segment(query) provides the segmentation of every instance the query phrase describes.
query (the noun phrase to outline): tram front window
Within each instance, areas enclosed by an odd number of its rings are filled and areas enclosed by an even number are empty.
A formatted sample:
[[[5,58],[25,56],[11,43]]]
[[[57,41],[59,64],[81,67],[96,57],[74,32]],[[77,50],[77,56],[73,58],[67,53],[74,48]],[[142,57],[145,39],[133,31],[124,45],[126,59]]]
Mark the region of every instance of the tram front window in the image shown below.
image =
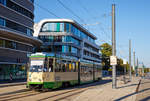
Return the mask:
[[[30,68],[30,72],[42,72],[44,70],[43,67],[44,66],[33,65],[35,66],[31,66]]]
[[[44,67],[44,60],[31,60],[31,63],[30,72],[41,72],[46,71]]]

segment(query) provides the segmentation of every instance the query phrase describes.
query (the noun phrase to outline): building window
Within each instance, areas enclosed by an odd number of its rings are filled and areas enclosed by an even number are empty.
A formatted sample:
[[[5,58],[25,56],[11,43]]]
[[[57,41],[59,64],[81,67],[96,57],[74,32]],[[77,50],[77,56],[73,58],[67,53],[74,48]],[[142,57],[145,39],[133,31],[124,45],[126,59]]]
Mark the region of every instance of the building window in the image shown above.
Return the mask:
[[[34,3],[34,0],[29,0],[33,3]]]
[[[66,23],[66,32],[70,32],[70,24],[68,23]]]
[[[7,3],[6,6],[32,19],[34,18],[34,15],[30,11],[27,10],[25,8],[21,7],[10,0],[7,0]],[[0,0],[0,1],[4,1],[4,0]],[[6,1],[6,0],[5,1]]]
[[[59,32],[60,32],[60,23],[57,23],[56,26],[56,30],[54,31]]]
[[[0,0],[0,3],[6,6],[6,0]]]
[[[39,36],[39,39],[43,41],[44,42],[70,42],[76,45],[80,45],[80,41],[70,36],[47,36],[41,35],[43,36]]]
[[[41,29],[41,32],[65,32],[74,34],[76,36],[80,37],[84,39],[86,39],[93,43],[94,43],[94,39],[93,38],[89,36],[85,33],[81,31],[73,25],[69,23],[54,23],[48,22],[44,24],[43,25]]]
[[[9,41],[5,40],[5,47],[7,48],[16,49],[16,42]]]
[[[1,26],[5,26],[6,24],[6,23],[5,19],[1,18],[0,19],[0,24]]]
[[[27,28],[27,33],[26,31],[27,35],[32,36],[33,31],[31,29]]]
[[[0,47],[3,47],[13,49],[20,50],[24,51],[33,52],[33,47],[28,45],[23,44],[16,42],[2,39],[0,39]]]
[[[4,47],[4,40],[2,39],[0,39],[0,47]]]
[[[64,32],[64,24],[62,23],[46,23],[42,26],[41,31],[42,32]]]
[[[77,48],[72,47],[71,52],[72,53],[78,54],[77,53]]]
[[[16,46],[17,43],[16,42],[12,42],[12,49],[16,49],[17,47],[16,48],[17,44]]]
[[[2,18],[0,18],[0,25],[2,25],[11,29],[22,32],[30,36],[32,36],[32,31],[33,33],[32,29],[30,29],[21,25],[8,20],[6,20]]]

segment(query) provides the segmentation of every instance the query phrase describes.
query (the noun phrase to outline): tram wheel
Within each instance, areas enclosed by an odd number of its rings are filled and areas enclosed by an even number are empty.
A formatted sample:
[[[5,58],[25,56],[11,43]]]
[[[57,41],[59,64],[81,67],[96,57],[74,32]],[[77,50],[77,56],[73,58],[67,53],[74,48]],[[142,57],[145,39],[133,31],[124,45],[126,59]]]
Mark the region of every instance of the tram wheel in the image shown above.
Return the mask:
[[[64,88],[69,87],[70,83],[68,82],[64,82],[63,85]]]

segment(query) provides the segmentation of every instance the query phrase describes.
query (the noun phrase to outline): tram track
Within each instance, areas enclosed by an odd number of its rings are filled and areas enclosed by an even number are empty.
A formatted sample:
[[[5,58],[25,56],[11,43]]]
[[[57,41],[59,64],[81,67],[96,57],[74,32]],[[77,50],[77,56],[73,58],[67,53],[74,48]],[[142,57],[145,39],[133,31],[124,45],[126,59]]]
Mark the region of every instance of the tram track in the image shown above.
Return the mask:
[[[41,92],[36,92],[26,89],[23,90],[18,92],[14,92],[2,94],[0,96],[0,101],[9,101],[21,98],[26,97],[27,97],[39,94]]]
[[[77,95],[87,90],[88,89],[83,89],[82,91],[81,89],[76,92],[62,97],[56,99],[53,101],[59,101],[70,97],[73,96]]]
[[[91,89],[95,87],[96,86],[88,86],[92,84],[85,84],[87,85],[82,85],[78,87],[72,87],[65,90],[72,89],[74,90],[70,90],[65,92],[60,93],[47,97],[37,100],[38,101],[50,100],[51,101],[59,101],[67,98],[73,96],[77,95],[89,89]]]
[[[28,97],[33,96],[40,94],[47,93],[52,95],[38,100],[36,101],[40,101],[52,99],[56,101],[67,98],[67,97],[75,95],[80,93],[86,90],[87,89],[89,88],[84,89],[86,88],[81,88],[84,86],[78,86],[80,87],[75,88],[77,87],[71,87],[62,89],[54,90],[47,92],[32,91],[28,89],[24,89],[19,91],[13,92],[8,93],[0,94],[0,101],[6,101],[17,100],[18,98],[18,101],[21,97],[23,99]],[[61,93],[58,93],[59,92]]]
[[[20,88],[22,87],[21,85],[19,90],[11,91],[13,92],[1,93],[0,96],[0,101],[11,101],[15,100],[16,101],[29,100],[34,101],[32,100],[41,101],[46,101],[44,100],[53,101],[57,101],[69,99],[76,97],[79,94],[89,89],[91,89],[97,86],[98,85],[100,85],[110,82],[110,80],[106,80],[108,81],[104,81],[92,83],[76,86],[65,88],[61,88],[45,92],[37,91],[32,91],[28,89],[24,88]]]
[[[56,99],[61,96],[62,96],[66,98],[68,96],[74,95],[77,94],[72,92],[74,92],[78,91],[84,88],[80,88],[72,90],[71,90],[61,93],[56,94],[48,97],[37,100],[40,101],[46,100],[49,99],[47,100],[52,99],[55,101],[58,101],[60,99],[64,99],[62,98]],[[78,92],[77,92],[78,94],[80,93]],[[66,93],[67,96],[65,96]],[[72,94],[69,93],[73,93],[73,94]],[[70,95],[69,95],[67,94],[71,94]],[[85,91],[85,90],[84,89],[84,91]]]
[[[24,83],[19,83],[7,84],[0,84],[0,88],[8,87],[15,86],[26,85],[26,83],[22,82]]]
[[[81,85],[77,87],[75,87],[75,90],[74,87],[69,89],[73,89],[73,90],[68,91],[63,93],[59,93],[52,96],[47,97],[37,100],[40,101],[48,100],[51,101],[57,101],[64,100],[71,97],[75,96],[89,89],[96,88],[94,87],[98,84],[97,83],[93,83],[91,84],[92,83],[88,84]],[[109,82],[108,80],[107,83],[106,82],[105,80],[105,82],[101,82],[100,84],[103,84],[104,87],[105,83],[106,83],[107,84]]]
[[[1,101],[1,99],[9,98],[17,96],[21,96],[22,95],[31,93],[33,91],[30,91],[26,89],[25,91],[21,93],[17,93],[13,92],[13,94],[9,94],[9,93],[6,95],[7,94],[3,95],[4,94],[0,95],[0,101]]]

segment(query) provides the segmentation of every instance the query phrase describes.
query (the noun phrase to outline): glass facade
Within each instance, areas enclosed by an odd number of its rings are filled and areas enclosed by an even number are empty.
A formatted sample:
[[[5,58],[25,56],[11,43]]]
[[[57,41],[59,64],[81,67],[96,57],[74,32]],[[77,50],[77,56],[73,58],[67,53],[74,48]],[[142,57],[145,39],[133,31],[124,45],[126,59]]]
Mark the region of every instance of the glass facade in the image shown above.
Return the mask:
[[[5,19],[4,19],[0,17],[0,25],[2,26],[6,26],[6,22]]]
[[[40,31],[43,32],[42,35],[39,35],[38,38],[43,41],[46,45],[44,46],[45,45],[41,46],[41,47],[39,52],[43,51],[48,52],[52,52],[69,53],[73,53],[78,55],[80,51],[79,49],[74,47],[69,44],[66,43],[72,43],[76,45],[77,46],[81,46],[81,41],[77,38],[75,37],[74,39],[74,36],[70,36],[69,34],[74,34],[76,36],[81,38],[82,39],[86,39],[92,43],[95,43],[95,39],[90,36],[86,33],[80,30],[72,24],[70,23],[64,23],[60,22],[62,23],[57,22],[59,23],[51,22],[48,22],[44,23]],[[83,54],[86,56],[88,56],[92,58],[96,58],[99,59],[99,55],[96,54],[92,52],[90,52],[83,50]],[[86,43],[84,43],[84,47],[88,48],[88,49],[93,51],[97,53],[98,53],[99,49],[96,48]],[[52,46],[52,42],[54,44],[53,42],[59,42],[62,43],[63,41],[63,44],[65,43],[68,45],[53,45]],[[51,36],[51,33],[50,35],[46,35],[46,33],[45,34],[44,36],[44,32],[54,32]],[[59,35],[59,32],[67,32],[67,35]],[[50,42],[51,44],[51,45],[47,45],[48,44],[50,44],[46,42]],[[55,35],[55,36],[53,35],[54,33]],[[56,43],[58,44],[60,43]],[[55,33],[56,32],[58,33]]]
[[[93,43],[96,41],[94,39],[83,32],[78,29],[78,28],[73,25],[69,23],[54,23],[48,22],[44,24],[41,29],[41,32],[64,32],[71,33],[77,36],[82,38],[87,39],[91,42]]]
[[[43,35],[39,36],[39,39],[43,41],[44,42],[69,42],[73,43],[77,45],[80,45],[80,41],[70,36],[46,36]]]
[[[6,6],[6,0],[0,0],[0,3]]]
[[[18,12],[32,19],[34,18],[34,16],[31,12],[24,8],[16,4],[10,0],[0,0],[0,3]],[[29,0],[32,1],[34,0]]]
[[[32,36],[33,30],[19,24],[13,22],[0,17],[0,25],[6,27],[7,27],[14,30],[22,32],[29,36]]]
[[[41,31],[44,32],[64,32],[64,23],[45,23],[42,27]]]
[[[28,28],[13,22],[8,20],[6,20],[6,27],[19,31],[31,36],[33,31],[32,30]]]
[[[90,45],[86,43],[84,43],[84,47],[88,48],[90,50],[94,51],[98,53],[99,51],[99,50]]]
[[[70,46],[63,45],[62,48],[62,52],[65,53],[73,53],[77,54],[78,53],[78,49],[74,47]]]
[[[54,52],[65,53],[72,53],[77,54],[79,50],[79,49],[76,48],[72,46],[66,45],[57,45],[53,46],[55,45],[51,46],[53,45],[49,46],[45,45],[44,47],[44,45],[40,47],[41,48],[36,51],[41,52],[52,52],[56,53]]]
[[[11,64],[0,64],[0,81],[3,81],[7,80],[5,81],[11,80],[9,81],[20,79],[26,79],[27,75],[27,69],[25,65],[21,65]]]
[[[23,44],[12,41],[1,39],[0,40],[0,47],[3,47],[13,49],[24,51],[33,52],[33,47],[28,45]]]
[[[33,3],[34,3],[34,0],[29,0]]]
[[[99,55],[94,54],[90,52],[84,50],[84,55],[86,56],[93,57],[99,59],[100,59]]]

